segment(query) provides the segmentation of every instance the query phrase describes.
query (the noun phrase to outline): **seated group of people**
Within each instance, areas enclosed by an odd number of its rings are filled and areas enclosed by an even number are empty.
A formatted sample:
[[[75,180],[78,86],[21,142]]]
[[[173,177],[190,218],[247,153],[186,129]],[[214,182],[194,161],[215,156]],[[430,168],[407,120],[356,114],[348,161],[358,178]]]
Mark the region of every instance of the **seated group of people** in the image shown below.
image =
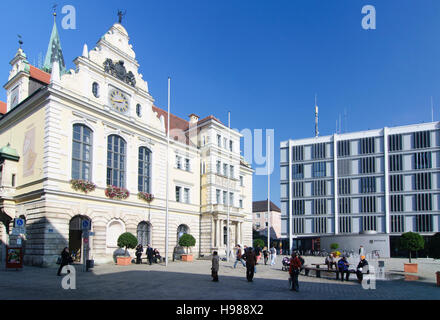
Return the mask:
[[[146,251],[147,258],[150,265],[153,263],[151,262],[157,263],[161,261],[161,257],[159,251],[156,249],[154,249],[148,245]],[[136,264],[141,264],[142,262],[142,258],[141,258],[143,251],[143,246],[139,244],[136,248],[136,254],[135,252],[136,258]]]
[[[349,264],[345,256],[341,257],[342,258],[337,261],[333,254],[329,254],[326,258],[325,260],[325,264],[326,264],[329,270],[333,269],[333,265],[337,271],[337,279],[339,279],[339,274],[341,274],[341,281],[345,280],[344,279],[344,272],[346,275],[346,279],[348,282],[349,276]],[[368,266],[368,261],[367,261],[365,256],[361,256],[360,261],[357,267],[356,272],[357,278],[360,283],[363,279],[363,275],[365,267]],[[369,269],[368,271],[365,273],[369,273]]]

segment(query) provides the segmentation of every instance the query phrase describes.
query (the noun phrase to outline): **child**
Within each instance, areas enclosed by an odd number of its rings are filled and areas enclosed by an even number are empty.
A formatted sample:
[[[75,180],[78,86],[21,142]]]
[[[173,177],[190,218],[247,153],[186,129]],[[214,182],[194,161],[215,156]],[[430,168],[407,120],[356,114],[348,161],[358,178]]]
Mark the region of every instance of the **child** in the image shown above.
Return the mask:
[[[212,263],[212,269],[211,267],[212,273],[212,277],[214,282],[218,282],[218,278],[219,262],[219,257],[217,251],[215,251],[213,252]]]

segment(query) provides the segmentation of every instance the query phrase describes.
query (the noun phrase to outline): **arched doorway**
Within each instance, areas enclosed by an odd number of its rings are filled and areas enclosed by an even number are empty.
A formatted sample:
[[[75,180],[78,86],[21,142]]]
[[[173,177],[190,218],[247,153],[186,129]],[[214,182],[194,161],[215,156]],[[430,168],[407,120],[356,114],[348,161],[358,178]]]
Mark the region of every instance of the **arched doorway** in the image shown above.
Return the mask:
[[[137,234],[138,244],[140,244],[145,248],[149,243],[151,246],[151,227],[150,223],[143,221],[141,222],[140,222],[137,228]]]
[[[91,221],[88,217],[79,215],[74,217],[70,220],[69,227],[69,251],[73,256],[74,262],[81,262],[83,249],[82,244],[83,246],[82,239],[82,225],[83,221],[88,221],[91,225]]]
[[[183,224],[179,226],[177,230],[177,243],[179,242],[180,238],[183,234],[188,234],[189,232],[189,227],[186,225]]]

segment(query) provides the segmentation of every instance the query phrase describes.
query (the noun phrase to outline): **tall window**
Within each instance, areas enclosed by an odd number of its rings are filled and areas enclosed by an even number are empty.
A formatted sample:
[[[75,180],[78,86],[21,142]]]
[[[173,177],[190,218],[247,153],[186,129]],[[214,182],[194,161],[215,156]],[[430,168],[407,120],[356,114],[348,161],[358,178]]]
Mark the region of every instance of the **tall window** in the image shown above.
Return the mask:
[[[368,154],[375,153],[375,138],[373,137],[369,137],[371,138],[364,138],[360,139],[360,154]]]
[[[294,164],[292,167],[292,179],[296,179],[295,180],[299,179],[303,179],[304,175],[304,165],[302,164]]]
[[[350,142],[349,140],[345,140],[343,141],[338,141],[337,145],[338,153],[338,157],[350,156]]]
[[[181,189],[183,189],[179,186],[176,186],[175,190],[176,198],[176,202],[181,202]]]
[[[398,154],[400,155],[390,155],[389,158],[389,169],[391,172],[396,171],[402,171],[403,169],[403,161],[402,154]]]
[[[107,185],[112,185],[118,187],[125,187],[125,181],[126,159],[126,143],[121,137],[114,135],[108,136],[107,162]]]
[[[432,168],[432,159],[431,152],[423,152],[419,153],[415,153],[414,156],[415,169],[417,170],[422,169],[427,169]]]
[[[140,223],[139,222],[137,229],[137,235],[138,243],[142,245],[144,247],[151,243],[151,231],[150,224],[144,221]]]
[[[216,164],[216,168],[217,174],[219,174],[220,176],[221,172],[221,162],[219,161],[218,160]]]
[[[375,173],[375,158],[373,157],[369,157],[365,158],[362,158],[361,161],[361,172],[362,174]]]
[[[150,189],[151,177],[151,152],[148,148],[144,147],[140,147],[142,148],[139,148],[139,156],[138,163],[139,167],[138,172],[138,191],[150,193],[151,187]]]
[[[422,131],[420,132],[414,132],[413,135],[413,143],[414,149],[429,148],[431,143],[430,142],[430,131]]]
[[[325,177],[326,175],[326,162],[316,162],[312,164],[312,173],[313,177]]]
[[[217,189],[216,192],[216,203],[219,204],[221,203],[221,190]]]
[[[312,145],[312,159],[324,159],[326,156],[326,144],[324,143],[320,143]]]
[[[292,161],[303,161],[304,147],[305,146],[293,146],[292,149]]]
[[[79,179],[91,181],[92,149],[92,131],[87,127],[83,125],[77,124],[73,126],[73,135],[72,168],[72,179]]]
[[[393,134],[395,135],[391,135],[387,138],[389,138],[389,151],[397,151],[402,150],[402,135],[400,134]]]

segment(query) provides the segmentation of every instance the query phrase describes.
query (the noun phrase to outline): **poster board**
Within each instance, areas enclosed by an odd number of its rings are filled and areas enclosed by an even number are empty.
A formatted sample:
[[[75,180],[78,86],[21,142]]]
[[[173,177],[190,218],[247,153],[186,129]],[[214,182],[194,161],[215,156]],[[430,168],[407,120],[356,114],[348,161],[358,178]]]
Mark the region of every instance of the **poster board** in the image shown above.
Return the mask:
[[[19,247],[11,247],[7,246],[6,249],[6,269],[22,269],[23,267],[23,248]]]

